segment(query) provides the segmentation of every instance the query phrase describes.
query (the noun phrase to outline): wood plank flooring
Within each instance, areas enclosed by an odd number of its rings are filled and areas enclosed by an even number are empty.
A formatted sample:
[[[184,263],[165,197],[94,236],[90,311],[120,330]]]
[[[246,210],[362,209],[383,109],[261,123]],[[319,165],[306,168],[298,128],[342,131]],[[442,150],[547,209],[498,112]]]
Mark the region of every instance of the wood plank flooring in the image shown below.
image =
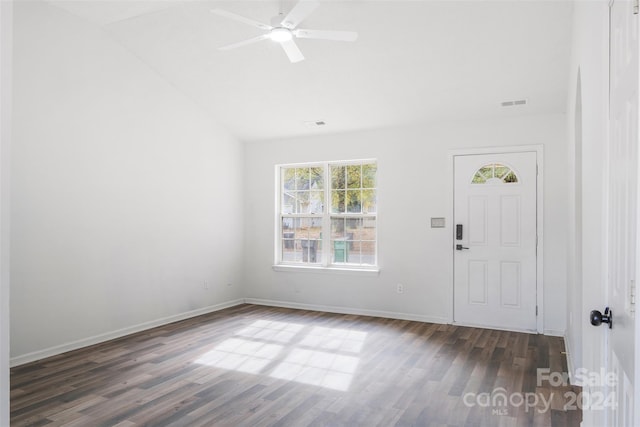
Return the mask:
[[[548,368],[552,372],[567,372],[562,339],[556,337],[388,319],[247,305],[242,305],[20,366],[11,370],[11,426],[449,426],[578,426],[582,416],[580,410],[565,410],[565,393],[580,392],[575,386],[551,387],[546,380],[538,385],[537,368]]]

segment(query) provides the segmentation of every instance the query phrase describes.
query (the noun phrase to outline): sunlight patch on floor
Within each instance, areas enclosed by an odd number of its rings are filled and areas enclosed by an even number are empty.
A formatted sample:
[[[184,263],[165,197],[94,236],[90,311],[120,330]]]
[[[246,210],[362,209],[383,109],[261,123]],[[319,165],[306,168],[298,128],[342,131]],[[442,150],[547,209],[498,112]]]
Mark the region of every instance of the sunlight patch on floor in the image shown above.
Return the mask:
[[[197,363],[215,367],[249,373],[258,374],[282,351],[283,346],[256,341],[232,338],[224,341],[212,350],[195,361]]]
[[[264,340],[281,342],[284,343],[291,341],[295,335],[305,327],[304,325],[283,322],[259,320],[238,332],[235,335]]]
[[[348,356],[332,353],[322,352],[304,349],[293,349],[283,362],[274,369],[270,376],[281,379],[294,381],[344,391],[348,390],[350,384],[359,362],[359,358],[352,356]]]
[[[314,327],[303,339],[300,343],[301,346],[341,351],[352,353],[359,353],[363,347],[367,334],[366,332],[344,329],[318,327]]]
[[[347,391],[357,370],[360,359],[354,355],[362,350],[367,336],[367,332],[341,328],[311,327],[294,323],[259,320],[233,334],[233,338],[225,340],[196,360],[196,363],[218,368],[253,374],[263,374],[275,378],[343,391]],[[295,339],[299,340],[278,365],[272,368],[268,366],[281,358],[285,343],[290,345]]]

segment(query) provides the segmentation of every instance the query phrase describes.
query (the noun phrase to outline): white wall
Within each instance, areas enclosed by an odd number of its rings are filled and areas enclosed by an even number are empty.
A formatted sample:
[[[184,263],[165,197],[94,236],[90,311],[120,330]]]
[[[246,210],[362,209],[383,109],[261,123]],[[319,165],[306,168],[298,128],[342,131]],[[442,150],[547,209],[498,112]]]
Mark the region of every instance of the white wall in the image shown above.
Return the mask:
[[[100,30],[59,9],[42,2],[31,1],[16,3],[14,26],[14,139],[12,164],[11,362],[19,363],[136,329],[136,325],[145,325],[237,299],[241,296],[242,212],[242,146],[208,118],[202,110]],[[203,289],[203,280],[209,280],[210,290]]]
[[[565,329],[566,279],[567,175],[566,120],[563,115],[553,115],[399,128],[272,141],[253,142],[245,144],[245,280],[245,296],[253,298],[301,305],[328,306],[341,311],[385,313],[436,322],[445,322],[450,316],[452,293],[452,255],[451,202],[447,182],[451,177],[447,162],[448,150],[473,147],[543,144],[545,148],[544,219],[544,320],[546,332],[563,335]],[[382,271],[375,277],[333,274],[276,272],[272,268],[274,256],[274,165],[282,163],[348,159],[355,158],[377,158],[379,167],[379,263]],[[429,217],[447,217],[447,229],[430,229]],[[406,285],[402,295],[395,292],[397,282]],[[406,183],[420,183],[420,188],[408,188]]]
[[[243,148],[196,106],[97,28],[43,2],[22,2],[16,5],[14,108],[15,146],[12,161],[11,355],[15,364],[97,341],[169,318],[244,297],[401,316],[444,322],[450,317],[452,279],[450,198],[443,189],[450,178],[447,162],[447,150],[476,147],[540,144],[545,145],[545,175],[544,320],[547,333],[564,333],[566,300],[567,158],[565,116],[559,115],[418,126],[245,144]],[[273,235],[274,165],[280,163],[358,158],[377,157],[380,182],[379,255],[382,271],[378,277],[273,272]],[[429,217],[446,216],[447,229],[429,229]],[[419,192],[406,191],[403,183],[417,181],[424,185]],[[405,294],[394,293],[397,282],[405,284]],[[202,281],[208,280],[213,289],[203,290]]]
[[[9,347],[9,267],[9,198],[10,190],[9,186],[11,123],[11,117],[12,25],[12,1],[0,1],[0,8],[0,426],[9,426]]]
[[[567,350],[574,369],[583,367],[596,372],[603,366],[604,357],[602,353],[604,334],[603,329],[592,327],[589,322],[589,311],[595,309],[603,310],[606,299],[604,284],[606,280],[605,224],[604,219],[606,204],[605,190],[606,174],[604,166],[607,155],[606,146],[607,137],[608,95],[608,7],[605,1],[593,2],[576,2],[574,11],[572,57],[569,79],[569,86],[567,124],[569,139],[568,152],[569,206],[570,240],[573,244],[569,247],[568,260]],[[580,75],[582,115],[581,147],[576,145],[576,106],[578,75]],[[599,425],[600,421],[586,419],[585,425]],[[582,201],[581,206],[576,206],[575,200]],[[585,412],[585,417],[598,414]],[[581,185],[574,185],[581,179]]]

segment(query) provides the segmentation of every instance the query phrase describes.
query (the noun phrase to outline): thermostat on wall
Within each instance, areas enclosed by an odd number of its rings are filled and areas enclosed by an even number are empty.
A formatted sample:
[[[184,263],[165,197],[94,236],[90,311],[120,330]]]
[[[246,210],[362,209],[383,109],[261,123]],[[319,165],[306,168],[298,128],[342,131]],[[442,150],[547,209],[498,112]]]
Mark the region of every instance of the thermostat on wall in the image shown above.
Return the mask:
[[[432,217],[431,220],[431,228],[445,228],[445,218],[441,217]]]

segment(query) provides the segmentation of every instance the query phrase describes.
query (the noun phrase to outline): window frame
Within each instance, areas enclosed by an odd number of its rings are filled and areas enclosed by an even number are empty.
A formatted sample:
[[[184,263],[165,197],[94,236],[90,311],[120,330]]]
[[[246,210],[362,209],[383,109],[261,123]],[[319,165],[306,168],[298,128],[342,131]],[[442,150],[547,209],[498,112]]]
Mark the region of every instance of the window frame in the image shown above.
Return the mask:
[[[336,272],[362,274],[371,273],[378,275],[379,271],[379,261],[378,222],[379,218],[378,191],[378,179],[379,165],[377,159],[373,158],[360,159],[279,164],[275,165],[275,207],[274,262],[273,269],[277,271],[297,271]],[[331,166],[363,165],[369,163],[376,164],[376,184],[373,188],[376,192],[376,213],[355,213],[351,212],[337,213],[331,213],[331,194],[332,190],[331,173]],[[335,263],[332,259],[331,248],[331,226],[332,218],[356,218],[364,221],[368,218],[375,219],[375,232],[374,239],[375,245],[374,264],[366,264]],[[286,168],[310,168],[313,167],[323,167],[323,213],[282,213],[282,204],[284,195],[282,177],[282,170]],[[321,240],[322,252],[321,263],[296,262],[283,260],[283,218],[317,218],[321,219],[322,236]]]

